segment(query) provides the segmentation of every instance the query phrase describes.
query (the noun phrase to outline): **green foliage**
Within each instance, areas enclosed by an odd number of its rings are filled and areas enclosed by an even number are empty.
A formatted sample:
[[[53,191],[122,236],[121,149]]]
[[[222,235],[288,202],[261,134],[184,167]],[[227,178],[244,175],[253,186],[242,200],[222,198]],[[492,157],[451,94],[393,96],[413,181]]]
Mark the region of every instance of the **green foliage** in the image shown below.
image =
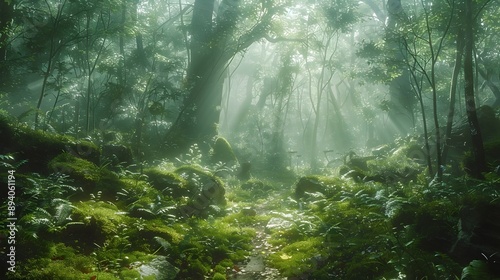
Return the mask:
[[[326,19],[327,24],[330,29],[334,30],[338,30],[342,32],[349,32],[354,24],[358,21],[357,4],[350,1],[342,0],[344,1],[339,1],[331,2],[325,5],[322,10]]]
[[[209,222],[202,220],[192,219],[187,222],[190,224],[189,228],[184,228],[185,233],[182,240],[177,246],[170,247],[170,254],[175,256],[184,255],[184,258],[175,260],[174,265],[178,266],[181,270],[178,276],[183,279],[194,279],[205,275],[219,263],[224,267],[232,267],[232,261],[234,263],[243,261],[251,248],[250,242],[255,235],[255,230],[248,228],[242,228],[237,225],[219,220]]]
[[[44,234],[45,233],[56,233],[64,230],[67,226],[83,224],[82,222],[76,222],[72,220],[71,216],[72,212],[77,208],[70,203],[71,202],[61,199],[53,199],[50,207],[49,211],[42,208],[37,208],[30,214],[23,217],[21,221],[25,222],[28,227],[25,229],[29,232],[32,232],[33,236],[37,237],[42,230]]]
[[[32,259],[27,260],[21,267],[20,265],[14,274],[8,274],[8,279],[61,279],[65,280],[76,279],[88,279],[88,273],[91,273],[93,268],[93,261],[91,257],[78,254],[73,248],[67,246],[62,243],[56,243],[49,249],[49,253],[46,258]]]
[[[183,165],[198,165],[198,166],[202,164],[202,161],[203,155],[198,145],[199,144],[193,143],[190,147],[187,152],[180,157],[181,158],[176,158],[177,161]]]
[[[68,200],[75,195],[80,193],[80,189],[72,185],[72,183],[68,176],[63,174],[53,174],[48,176],[44,176],[34,173],[36,174],[25,174],[16,176],[17,181],[20,182],[25,186],[21,188],[22,192],[18,196],[19,200],[18,205],[21,210],[20,215],[23,216],[29,214],[37,208],[48,209],[55,199],[64,199]]]
[[[488,280],[499,279],[494,277],[490,274],[487,262],[482,260],[474,260],[466,267],[462,270],[462,275],[460,279],[463,280],[476,280],[481,279]]]

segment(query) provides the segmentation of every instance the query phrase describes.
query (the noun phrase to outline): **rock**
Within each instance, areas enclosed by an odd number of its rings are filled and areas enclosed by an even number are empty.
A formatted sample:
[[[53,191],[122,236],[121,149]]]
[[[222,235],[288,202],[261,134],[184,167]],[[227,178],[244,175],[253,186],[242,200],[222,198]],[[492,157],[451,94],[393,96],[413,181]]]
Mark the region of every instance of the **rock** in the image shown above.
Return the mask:
[[[150,262],[148,264],[144,264],[137,268],[137,269],[141,276],[141,279],[148,277],[154,276],[156,280],[171,280],[175,279],[179,271],[180,270],[168,262],[165,256],[158,256]]]
[[[311,193],[319,192],[323,194],[326,190],[326,186],[324,186],[316,177],[310,176],[306,176],[308,177],[304,177],[300,178],[295,187],[295,194],[296,198],[303,198],[306,192]]]
[[[200,217],[206,217],[211,210],[220,210],[220,206],[225,206],[226,204],[224,183],[220,179],[208,172],[194,166],[183,166],[174,171],[186,181],[187,181],[190,196],[188,203],[179,208],[181,215],[185,217],[197,216]]]
[[[148,168],[144,170],[144,174],[148,176],[148,182],[155,188],[160,191],[164,194],[176,199],[180,198],[184,196],[191,196],[191,190],[189,189],[188,182],[178,174],[174,172],[170,172],[156,168]]]
[[[211,173],[200,168],[192,165],[186,165],[180,167],[173,172],[177,174],[187,181],[189,191],[190,191],[192,199],[197,199],[201,196],[209,199],[210,204],[221,205],[226,205],[224,183],[218,178]]]
[[[217,163],[221,162],[225,165],[228,166],[232,166],[237,165],[238,161],[234,153],[232,148],[229,143],[226,139],[222,137],[218,137],[215,142],[213,148],[212,154],[211,156],[211,160],[213,163]]]
[[[2,135],[2,144],[0,147],[0,154],[14,154],[16,161],[27,160],[27,163],[20,166],[20,171],[27,172],[34,172],[46,174],[55,172],[47,166],[47,163],[62,153],[68,153],[76,157],[84,159],[95,164],[99,164],[100,152],[98,147],[89,141],[81,140],[77,140],[69,136],[53,133],[49,133],[38,130],[34,130],[20,125],[12,125],[6,117],[0,115],[0,135]]]

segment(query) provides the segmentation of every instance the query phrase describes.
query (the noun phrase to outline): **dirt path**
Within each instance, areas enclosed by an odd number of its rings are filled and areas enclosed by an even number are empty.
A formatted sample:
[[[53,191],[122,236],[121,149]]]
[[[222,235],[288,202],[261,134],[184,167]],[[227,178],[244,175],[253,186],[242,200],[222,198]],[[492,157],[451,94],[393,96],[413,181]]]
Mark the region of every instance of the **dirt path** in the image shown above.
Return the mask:
[[[266,231],[266,223],[258,222],[253,226],[256,231],[256,235],[252,242],[253,248],[248,260],[243,264],[239,264],[229,279],[240,280],[285,280],[288,278],[280,276],[279,270],[266,266],[266,259],[269,255],[277,250],[277,249],[267,242],[270,236]],[[269,211],[266,203],[254,208],[258,216]]]

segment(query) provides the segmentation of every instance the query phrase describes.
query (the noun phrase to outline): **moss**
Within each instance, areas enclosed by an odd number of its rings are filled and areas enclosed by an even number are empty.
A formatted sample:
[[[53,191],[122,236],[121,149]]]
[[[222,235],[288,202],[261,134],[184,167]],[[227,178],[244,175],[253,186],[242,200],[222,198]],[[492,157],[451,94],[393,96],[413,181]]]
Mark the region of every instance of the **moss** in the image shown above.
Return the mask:
[[[178,198],[189,195],[190,191],[188,187],[188,182],[177,173],[173,172],[169,172],[158,168],[148,168],[144,170],[144,174],[148,176],[148,182],[156,189],[160,191],[164,194],[170,196],[174,198]]]
[[[81,279],[88,279],[93,270],[94,264],[92,257],[78,254],[73,248],[67,246],[62,243],[58,243],[53,245],[49,250],[48,258],[31,259],[26,262],[19,265],[17,271],[14,275],[10,275],[9,279],[60,279],[64,280]]]
[[[120,181],[123,187],[121,191],[121,196],[119,200],[129,204],[140,199],[144,199],[148,198],[153,200],[162,194],[158,190],[154,188],[146,181],[141,180],[137,179],[125,178],[121,178]]]
[[[321,250],[322,246],[322,238],[311,238],[306,240],[293,243],[286,246],[279,251],[270,255],[269,260],[271,266],[276,268],[281,272],[283,276],[291,277],[314,271],[316,268],[311,260],[317,256],[323,254]]]
[[[238,163],[238,161],[229,143],[226,139],[222,137],[218,137],[215,141],[212,152],[211,157],[212,164],[213,163],[217,163],[221,162],[227,166],[232,166]]]
[[[204,278],[208,273],[210,269],[206,266],[203,263],[203,262],[198,259],[193,259],[188,265],[187,274],[186,271],[181,271],[182,275],[189,277],[189,279],[204,279]]]
[[[265,224],[269,221],[271,217],[264,215],[246,215],[244,212],[240,211],[239,212],[230,214],[222,218],[222,221],[226,222],[232,225],[245,226],[252,226],[259,223],[264,224]]]
[[[121,271],[120,272],[120,279],[125,280],[130,280],[141,279],[141,276],[139,272],[135,270],[123,270]]]
[[[215,266],[214,270],[216,273],[220,273],[225,274],[226,270],[226,267],[223,266],[219,264]]]
[[[210,209],[209,205],[214,205],[225,206],[227,202],[225,198],[225,189],[223,181],[206,170],[194,165],[184,165],[173,171],[184,178],[188,183],[190,201],[185,205],[179,209],[181,215],[185,217],[197,216],[204,217],[208,216],[208,212]]]
[[[85,193],[87,194],[95,192],[99,190],[102,191],[103,195],[106,199],[114,199],[117,191],[123,188],[123,184],[115,174],[105,168],[98,167],[93,163],[82,158],[77,157],[70,153],[62,153],[49,162],[48,166],[53,170],[70,176],[75,186],[82,187]],[[82,196],[77,198],[82,199]]]
[[[81,140],[77,140],[71,137],[53,133],[49,133],[20,126],[13,126],[3,121],[0,126],[0,129],[7,134],[2,133],[3,137],[2,141],[4,145],[2,148],[3,153],[16,153],[18,159],[27,159],[29,164],[23,165],[23,171],[29,171],[45,173],[54,173],[53,169],[47,167],[48,162],[61,153],[66,152],[78,157],[88,160],[96,164],[99,163],[100,151],[97,146],[90,142]]]
[[[120,213],[119,209],[115,205],[101,201],[87,201],[85,202],[74,203],[75,207],[72,215],[73,221],[78,221],[84,223],[81,225],[74,225],[67,228],[64,232],[69,239],[78,241],[80,245],[84,245],[88,248],[95,248],[94,244],[102,244],[110,237],[118,233],[119,229],[118,230],[119,225],[128,224],[132,224],[132,219]]]
[[[131,235],[130,238],[131,243],[137,245],[141,244],[141,248],[137,248],[143,250],[152,252],[160,247],[159,243],[155,241],[155,237],[159,237],[174,245],[178,245],[184,238],[184,234],[173,228],[168,226],[161,220],[157,219],[153,220],[145,221],[142,229],[134,231]]]
[[[224,274],[217,272],[216,272],[212,278],[214,280],[226,280],[226,278],[225,274]]]
[[[103,176],[102,168],[101,170],[93,163],[83,159],[75,156],[69,153],[62,153],[49,162],[48,167],[58,172],[66,174],[71,176],[74,180],[79,181],[83,181],[93,183],[97,183]]]
[[[330,197],[342,190],[342,188],[345,182],[339,178],[335,177],[330,177],[313,175],[301,177],[296,183],[295,186],[295,196],[298,198],[303,198],[306,192],[311,193],[319,192]]]

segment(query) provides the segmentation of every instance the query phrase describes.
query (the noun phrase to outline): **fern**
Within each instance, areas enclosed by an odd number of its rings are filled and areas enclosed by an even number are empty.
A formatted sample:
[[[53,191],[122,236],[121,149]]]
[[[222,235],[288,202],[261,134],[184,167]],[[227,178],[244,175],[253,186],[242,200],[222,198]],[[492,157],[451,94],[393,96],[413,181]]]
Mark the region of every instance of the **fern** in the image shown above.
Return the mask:
[[[157,243],[161,245],[161,249],[162,248],[166,251],[164,252],[168,252],[170,247],[171,247],[171,246],[170,242],[169,242],[161,237],[155,236],[154,239]],[[160,248],[157,250],[158,251]]]
[[[469,265],[462,270],[462,273],[461,280],[480,280],[478,279],[484,280],[493,279],[493,278],[489,273],[488,267],[486,262],[481,260],[473,260]]]

